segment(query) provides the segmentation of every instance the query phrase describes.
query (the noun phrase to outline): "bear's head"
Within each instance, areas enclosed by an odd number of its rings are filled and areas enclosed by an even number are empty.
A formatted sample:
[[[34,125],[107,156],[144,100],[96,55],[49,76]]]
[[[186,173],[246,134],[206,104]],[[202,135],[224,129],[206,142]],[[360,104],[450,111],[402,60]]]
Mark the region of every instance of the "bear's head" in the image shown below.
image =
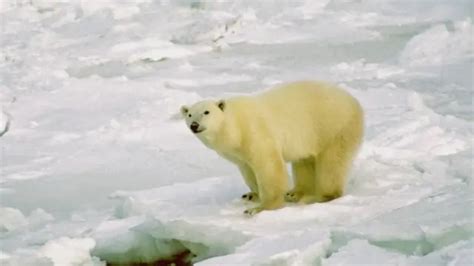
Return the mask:
[[[184,118],[189,129],[200,138],[204,138],[211,137],[219,130],[224,120],[224,116],[225,102],[221,100],[217,102],[213,101],[203,101],[196,103],[190,107],[184,106],[181,107],[181,113]]]

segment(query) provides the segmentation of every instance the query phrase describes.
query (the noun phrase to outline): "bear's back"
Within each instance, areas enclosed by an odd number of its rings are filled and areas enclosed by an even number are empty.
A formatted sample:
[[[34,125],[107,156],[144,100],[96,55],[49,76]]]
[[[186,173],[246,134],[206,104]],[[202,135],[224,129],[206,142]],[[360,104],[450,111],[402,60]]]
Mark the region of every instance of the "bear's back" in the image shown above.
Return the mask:
[[[282,120],[283,124],[288,125],[292,125],[291,121],[284,120],[295,120],[297,116],[298,120],[307,122],[313,118],[322,126],[328,127],[332,124],[344,124],[347,118],[349,118],[354,111],[360,107],[356,99],[348,93],[334,85],[328,83],[315,81],[301,81],[283,85],[270,90],[256,96],[256,100],[263,109],[267,116]],[[331,121],[324,119],[329,117]]]
[[[331,84],[323,82],[301,81],[283,85],[265,92],[255,97],[256,102],[260,109],[263,119],[276,139],[282,143],[286,159],[290,160],[294,157],[298,157],[300,153],[306,153],[305,150],[295,150],[296,147],[315,149],[320,149],[342,130],[347,123],[351,120],[356,112],[358,116],[362,112],[360,106],[355,98],[343,90]],[[298,144],[299,141],[302,145]]]

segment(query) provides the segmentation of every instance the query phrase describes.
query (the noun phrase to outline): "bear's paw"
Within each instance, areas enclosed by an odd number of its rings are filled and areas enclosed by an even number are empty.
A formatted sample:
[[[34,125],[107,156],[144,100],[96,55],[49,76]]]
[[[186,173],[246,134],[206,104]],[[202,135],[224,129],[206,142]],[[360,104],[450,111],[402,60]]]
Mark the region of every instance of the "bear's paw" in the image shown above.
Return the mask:
[[[300,201],[303,196],[303,193],[301,191],[295,190],[289,190],[285,195],[285,201],[292,203],[296,203]]]
[[[250,192],[243,194],[241,197],[244,201],[257,202],[259,201],[259,198],[257,193],[255,192]]]

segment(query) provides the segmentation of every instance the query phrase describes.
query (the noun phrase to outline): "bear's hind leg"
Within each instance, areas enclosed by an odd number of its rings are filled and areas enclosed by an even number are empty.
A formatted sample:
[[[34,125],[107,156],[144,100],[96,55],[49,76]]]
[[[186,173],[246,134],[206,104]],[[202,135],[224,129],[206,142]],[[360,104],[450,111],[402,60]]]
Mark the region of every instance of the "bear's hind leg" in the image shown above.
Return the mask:
[[[316,163],[315,190],[314,198],[308,198],[307,201],[321,202],[325,202],[342,196],[344,189],[346,180],[346,176],[352,159],[348,156],[343,154],[344,150],[336,143],[331,146],[319,156],[318,157]]]
[[[314,197],[306,201],[321,202],[329,201],[339,197],[343,194],[347,176],[351,166],[354,157],[361,143],[363,135],[363,125],[362,116],[358,114],[354,120],[349,123],[347,128],[341,132],[325,150],[318,155],[315,167],[316,171],[315,186],[315,192]]]
[[[315,163],[314,158],[307,158],[292,163],[292,168],[294,183],[294,188],[285,194],[285,200],[288,202],[299,202],[303,197],[314,194],[315,180],[315,169],[314,165]]]

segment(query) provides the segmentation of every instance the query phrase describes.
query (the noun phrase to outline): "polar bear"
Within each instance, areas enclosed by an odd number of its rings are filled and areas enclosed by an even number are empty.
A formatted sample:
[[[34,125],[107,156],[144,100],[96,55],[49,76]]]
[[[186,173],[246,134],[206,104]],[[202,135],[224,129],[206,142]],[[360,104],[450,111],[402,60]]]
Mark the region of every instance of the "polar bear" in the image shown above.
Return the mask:
[[[347,174],[353,159],[362,141],[364,128],[363,111],[358,101],[348,93],[332,84],[319,81],[300,81],[282,85],[254,96],[241,96],[219,101],[201,101],[189,107],[183,105],[180,110],[190,130],[208,147],[214,150],[223,157],[237,165],[250,191],[241,198],[260,203],[257,207],[246,209],[245,214],[253,215],[263,210],[271,210],[281,208],[285,201],[306,203],[323,202],[339,197],[343,194]],[[285,162],[291,162],[294,181],[294,188],[288,192],[288,174]]]

